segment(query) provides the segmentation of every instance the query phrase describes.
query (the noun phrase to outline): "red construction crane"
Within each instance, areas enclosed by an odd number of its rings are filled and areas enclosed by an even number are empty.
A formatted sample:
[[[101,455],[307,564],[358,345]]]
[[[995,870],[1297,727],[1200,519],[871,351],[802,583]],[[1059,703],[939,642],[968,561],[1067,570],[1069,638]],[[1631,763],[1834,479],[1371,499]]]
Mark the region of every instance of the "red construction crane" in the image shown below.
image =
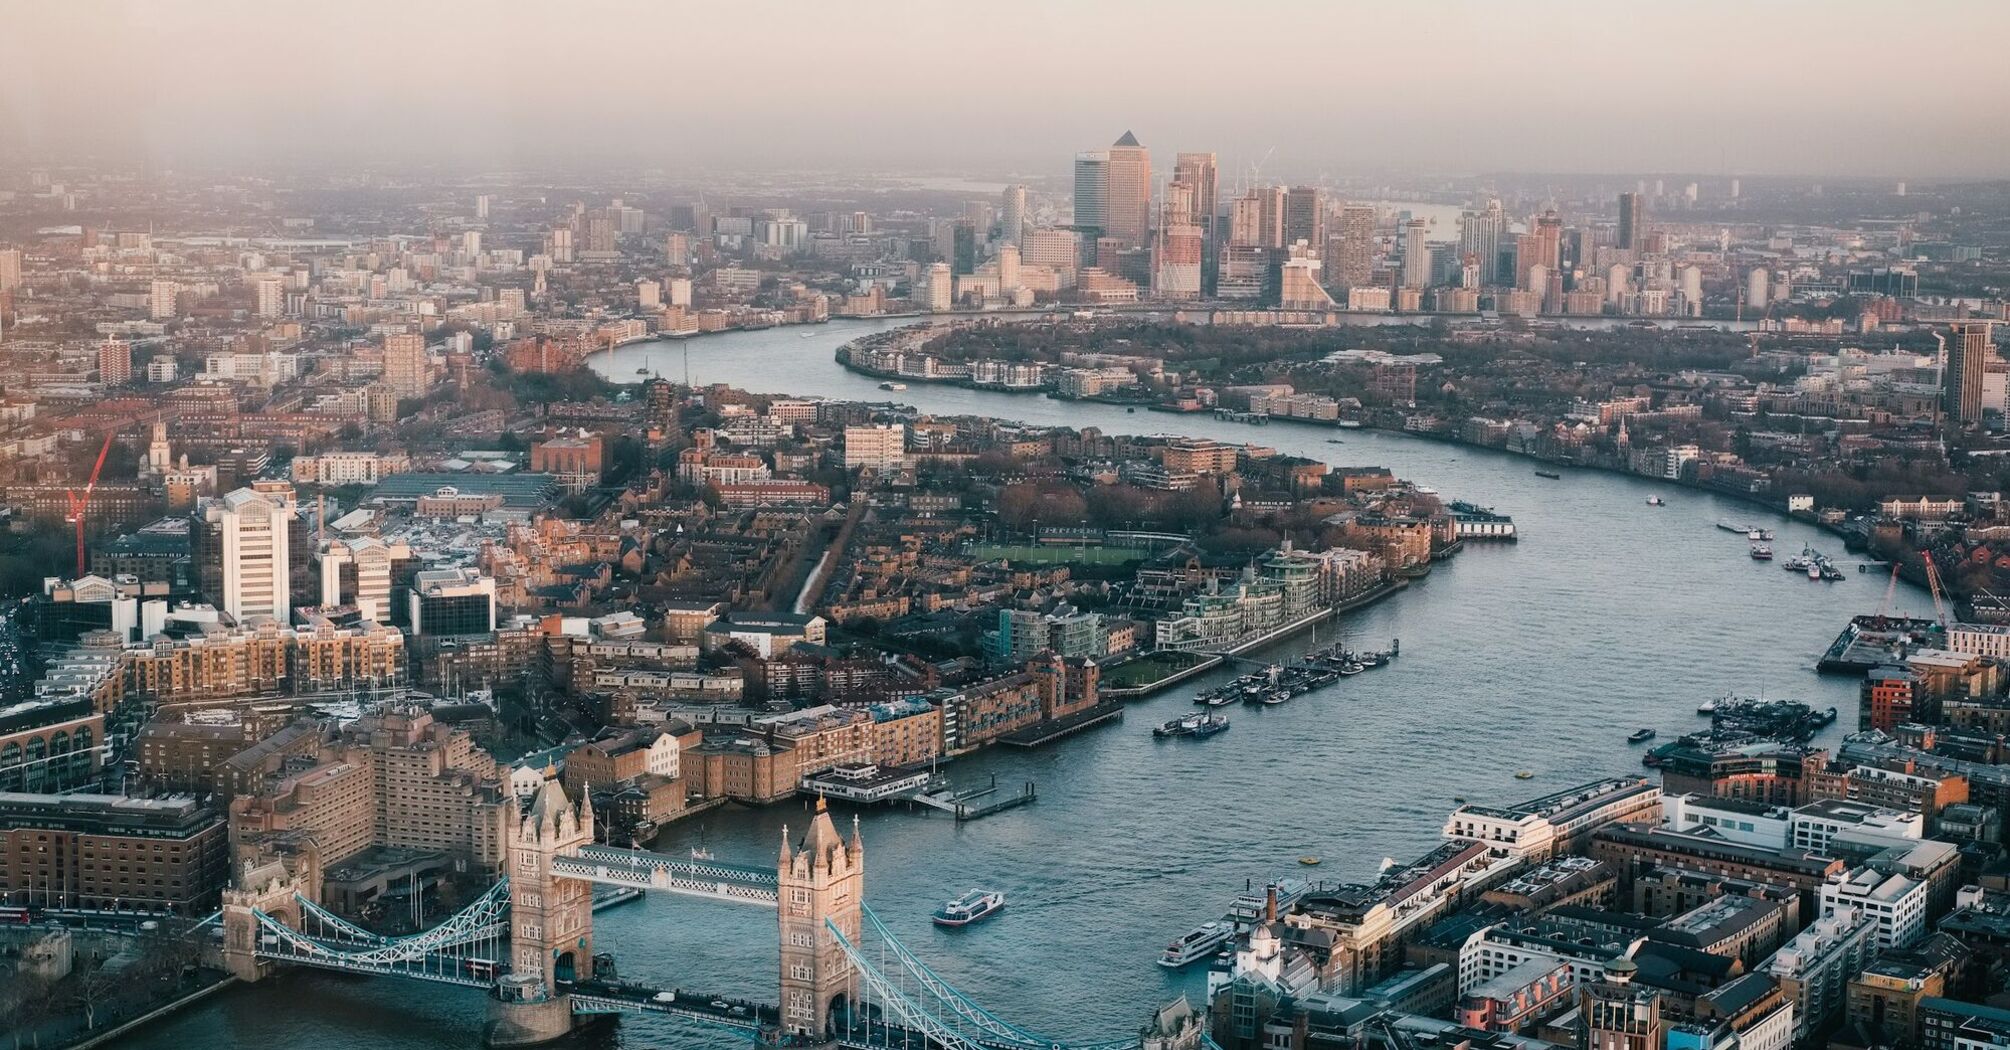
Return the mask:
[[[1949,616],[1944,596],[1941,576],[1930,552],[1924,550],[1920,552],[1923,561],[1934,605],[1937,621],[1944,630],[1949,626]]]
[[[108,433],[102,446],[81,497],[73,490],[66,490],[70,513],[67,520],[74,523],[76,532],[76,578],[86,574],[85,532],[88,503],[92,491],[101,473],[115,435]]]

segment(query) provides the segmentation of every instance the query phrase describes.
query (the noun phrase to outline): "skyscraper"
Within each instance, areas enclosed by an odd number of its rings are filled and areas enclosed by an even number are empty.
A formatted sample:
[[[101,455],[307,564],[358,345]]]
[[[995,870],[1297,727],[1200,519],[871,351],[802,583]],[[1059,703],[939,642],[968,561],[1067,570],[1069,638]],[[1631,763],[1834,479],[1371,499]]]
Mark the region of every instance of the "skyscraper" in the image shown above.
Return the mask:
[[[22,252],[18,249],[0,249],[0,292],[10,291],[21,283],[22,261]]]
[[[1499,198],[1490,198],[1481,210],[1465,212],[1462,217],[1460,247],[1461,253],[1474,259],[1478,267],[1481,282],[1488,285],[1499,284],[1498,265],[1501,241],[1506,228],[1504,213]]]
[[[1326,279],[1337,288],[1365,287],[1372,279],[1376,218],[1375,208],[1364,205],[1347,205],[1340,210],[1336,234],[1329,240]]]
[[[1317,248],[1323,243],[1325,228],[1323,194],[1317,187],[1298,186],[1289,188],[1285,193],[1282,226],[1282,243],[1287,246],[1303,241]]]
[[[1106,227],[1108,184],[1110,157],[1108,151],[1086,151],[1076,154],[1074,170],[1073,228],[1080,233],[1085,265],[1094,265],[1094,245]]]
[[[1427,243],[1428,221],[1420,218],[1413,218],[1404,222],[1402,230],[1402,286],[1408,288],[1422,288],[1428,286],[1430,279],[1430,255]]]
[[[1639,250],[1645,234],[1645,219],[1644,202],[1640,194],[1632,192],[1622,192],[1619,196],[1619,209],[1617,239],[1617,247],[1623,250]]]
[[[959,220],[952,226],[952,247],[950,258],[953,273],[958,276],[974,274],[976,266],[978,235],[976,226],[968,220]]]
[[[1148,243],[1151,192],[1149,151],[1141,145],[1132,133],[1127,131],[1108,150],[1104,235],[1122,240],[1127,246],[1142,247]]]
[[[1001,240],[1007,244],[1017,245],[1021,243],[1026,220],[1027,189],[1022,185],[1010,185],[1003,190],[1001,206]]]
[[[1965,321],[1953,323],[1944,378],[1947,420],[1950,425],[1961,426],[1982,422],[1983,392],[1988,361],[1994,354],[1991,321]]]
[[[1202,290],[1203,235],[1200,227],[1192,222],[1193,189],[1182,181],[1176,180],[1168,184],[1162,199],[1153,260],[1152,290],[1158,298],[1183,300],[1199,298]]]
[[[1202,269],[1204,293],[1212,295],[1217,267],[1216,261],[1220,242],[1218,226],[1218,168],[1216,154],[1209,152],[1189,152],[1176,154],[1174,179],[1190,188],[1192,196],[1190,221],[1200,229],[1203,239]]]
[[[1283,248],[1287,243],[1284,236],[1287,189],[1282,186],[1268,186],[1252,191],[1259,201],[1262,245],[1272,248]]]

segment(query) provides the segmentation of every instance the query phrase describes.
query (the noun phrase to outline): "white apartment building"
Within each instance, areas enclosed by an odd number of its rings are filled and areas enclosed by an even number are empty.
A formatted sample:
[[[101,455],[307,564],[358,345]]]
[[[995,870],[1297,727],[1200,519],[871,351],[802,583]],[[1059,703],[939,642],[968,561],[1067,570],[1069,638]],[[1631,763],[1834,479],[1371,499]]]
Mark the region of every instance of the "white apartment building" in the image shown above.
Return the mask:
[[[845,427],[844,452],[844,465],[847,469],[862,468],[877,470],[897,469],[903,464],[905,454],[906,428],[904,424],[894,424],[850,426]]]
[[[1929,885],[1897,874],[1887,875],[1869,867],[1859,867],[1833,876],[1825,882],[1820,891],[1820,915],[1825,918],[1846,908],[1857,910],[1867,917],[1873,927],[1873,942],[1876,950],[1908,946],[1925,933]]]
[[[1827,909],[1768,960],[1765,970],[1779,982],[1784,993],[1794,1001],[1794,1037],[1802,1040],[1845,1007],[1848,981],[1866,965],[1875,952],[1875,926],[1863,911],[1840,903],[1833,911]]]

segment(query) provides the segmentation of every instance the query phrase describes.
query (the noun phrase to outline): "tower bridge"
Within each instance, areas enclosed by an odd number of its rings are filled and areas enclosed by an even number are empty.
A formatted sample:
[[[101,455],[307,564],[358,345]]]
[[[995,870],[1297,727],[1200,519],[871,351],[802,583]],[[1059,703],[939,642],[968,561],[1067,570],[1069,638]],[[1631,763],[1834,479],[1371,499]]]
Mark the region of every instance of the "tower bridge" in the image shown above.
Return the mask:
[[[225,965],[240,979],[254,982],[284,964],[485,989],[491,996],[486,1038],[491,1046],[527,1047],[561,1037],[583,1016],[629,1013],[658,1014],[740,1033],[760,1045],[891,1050],[1134,1050],[1141,1039],[1069,1043],[1030,1032],[999,1017],[956,989],[905,947],[864,903],[865,850],[855,822],[847,840],[821,803],[800,841],[784,833],[773,869],[596,845],[590,800],[572,801],[555,781],[545,783],[509,832],[505,871],[483,896],[430,929],[403,937],[379,936],[320,907],[318,866],[303,862],[291,870],[277,860],[247,866],[225,893],[222,912]],[[780,950],[777,1000],[767,1003],[681,988],[670,980],[619,979],[594,972],[592,887],[595,882],[775,910]]]

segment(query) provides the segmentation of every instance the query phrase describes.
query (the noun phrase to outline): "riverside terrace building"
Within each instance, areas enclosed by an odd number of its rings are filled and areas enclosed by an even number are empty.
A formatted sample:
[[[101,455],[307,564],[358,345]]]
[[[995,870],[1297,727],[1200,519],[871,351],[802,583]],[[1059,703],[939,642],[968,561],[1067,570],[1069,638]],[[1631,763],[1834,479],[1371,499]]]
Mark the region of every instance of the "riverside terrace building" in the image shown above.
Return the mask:
[[[1719,838],[1682,832],[1648,823],[1619,823],[1602,828],[1593,835],[1588,855],[1613,865],[1619,873],[1622,893],[1631,895],[1635,877],[1656,867],[1677,867],[1699,872],[1789,886],[1802,895],[1803,914],[1811,914],[1824,881],[1848,867],[1843,860],[1792,849],[1773,849],[1723,841]]]
[[[2001,813],[2010,803],[2010,765],[2000,765],[1937,753],[1940,735],[1927,730],[1918,737],[1920,745],[1908,744],[1889,734],[1873,731],[1847,735],[1839,753],[1844,762],[1899,774],[1937,779],[1958,776],[1966,782],[1966,796],[1948,801],[1974,802],[1994,807]]]
[[[98,775],[103,763],[104,714],[89,697],[60,697],[45,699],[33,699],[0,708],[0,791],[56,792],[86,786]]]
[[[11,906],[151,910],[198,916],[216,910],[229,873],[229,846],[225,826],[216,811],[185,795],[149,800],[90,794],[56,795],[0,793],[0,900]]]
[[[1283,920],[1285,928],[1322,936],[1331,944],[1321,983],[1324,988],[1347,996],[1383,980],[1403,963],[1406,942],[1434,921],[1503,880],[1523,865],[1518,860],[1494,855],[1481,842],[1446,841],[1411,864],[1387,869],[1375,883],[1327,886],[1306,895]]]
[[[1558,853],[1580,853],[1593,832],[1615,822],[1652,822],[1661,819],[1662,791],[1640,776],[1624,776],[1591,782],[1509,806],[1462,804],[1449,815],[1443,834],[1447,840],[1481,843],[1493,856],[1540,864]]]

